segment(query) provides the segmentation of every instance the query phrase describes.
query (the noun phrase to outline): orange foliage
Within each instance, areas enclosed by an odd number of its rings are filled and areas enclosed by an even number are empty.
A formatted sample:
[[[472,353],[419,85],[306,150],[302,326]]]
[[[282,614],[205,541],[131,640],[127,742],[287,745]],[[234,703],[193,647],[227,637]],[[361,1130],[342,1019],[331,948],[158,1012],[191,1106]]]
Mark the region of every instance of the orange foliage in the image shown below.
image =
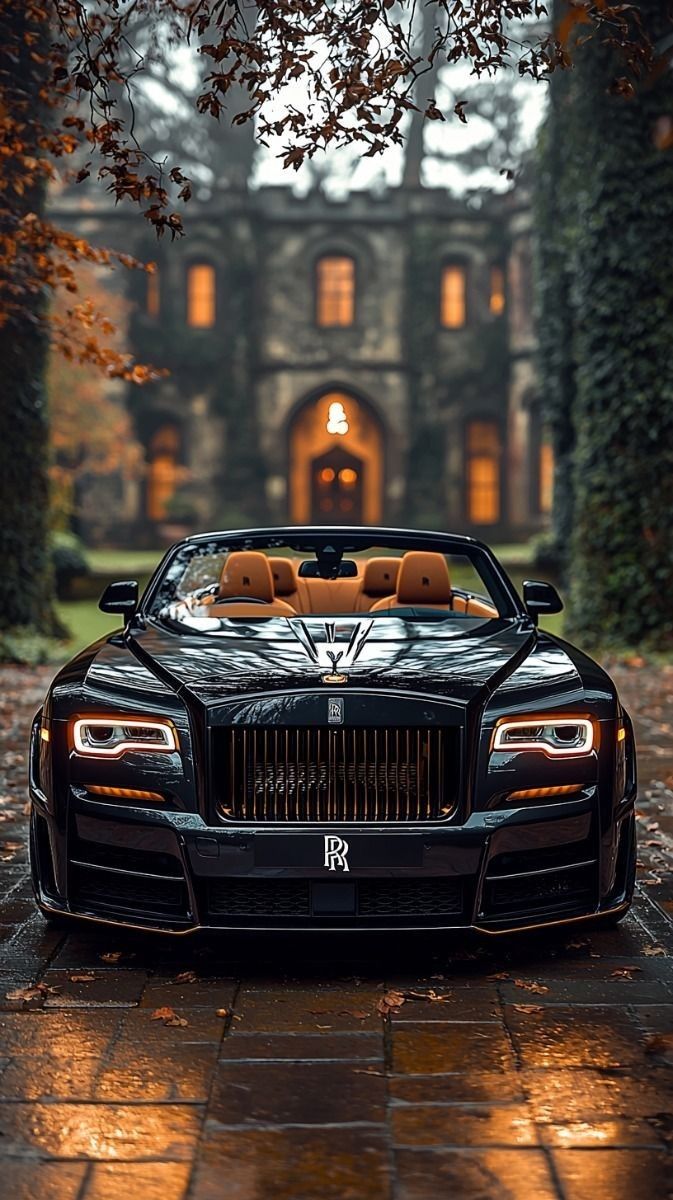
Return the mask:
[[[123,297],[105,288],[101,280],[102,268],[87,264],[76,269],[75,275],[78,292],[84,298],[71,308],[64,292],[57,294],[51,317],[53,326],[58,332],[58,353],[51,353],[47,378],[51,448],[50,472],[55,514],[65,525],[72,511],[75,482],[81,474],[121,472],[125,477],[136,477],[142,469],[142,449],[134,438],[132,426],[124,401],[123,386],[90,369],[90,360],[77,348],[82,336],[87,342],[93,329],[100,330],[111,341],[104,351],[111,363],[129,361],[124,349],[124,332],[129,305]],[[107,369],[106,375],[114,375],[114,370]],[[135,366],[132,371],[143,370]]]

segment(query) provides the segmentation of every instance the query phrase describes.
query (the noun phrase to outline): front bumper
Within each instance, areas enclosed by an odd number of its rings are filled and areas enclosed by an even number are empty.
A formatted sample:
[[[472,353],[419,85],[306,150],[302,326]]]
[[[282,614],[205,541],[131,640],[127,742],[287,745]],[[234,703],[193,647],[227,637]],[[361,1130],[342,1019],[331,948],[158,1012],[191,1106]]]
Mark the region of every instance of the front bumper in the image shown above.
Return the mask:
[[[630,902],[635,826],[632,800],[615,811],[609,829],[601,829],[596,787],[569,802],[473,813],[464,825],[396,828],[389,825],[355,827],[311,826],[293,831],[286,828],[210,827],[196,814],[149,810],[89,799],[72,787],[65,824],[59,827],[40,790],[32,787],[31,854],[36,899],[44,911],[177,935],[202,930],[475,930],[493,935],[623,912]],[[325,864],[325,836],[336,836],[348,842],[348,872],[336,860],[331,871]]]

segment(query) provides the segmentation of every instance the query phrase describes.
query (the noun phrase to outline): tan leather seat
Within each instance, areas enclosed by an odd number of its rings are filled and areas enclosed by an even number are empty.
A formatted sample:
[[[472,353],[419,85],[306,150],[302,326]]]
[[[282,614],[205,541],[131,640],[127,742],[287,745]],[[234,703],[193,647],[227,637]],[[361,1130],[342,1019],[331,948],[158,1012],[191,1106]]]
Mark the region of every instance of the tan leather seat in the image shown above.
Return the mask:
[[[217,617],[263,617],[280,615],[289,616],[296,616],[295,610],[290,604],[283,600],[275,598],[273,577],[269,559],[259,551],[231,552],[225,562],[220,579],[219,597],[249,597],[253,600],[259,600],[264,603],[246,603],[245,599],[227,604],[215,603],[208,608],[208,616]]]
[[[275,597],[282,599],[293,607],[296,612],[307,613],[311,611],[310,602],[305,580],[299,578],[296,565],[291,559],[283,557],[268,557],[273,577]]]
[[[370,611],[374,611],[399,607],[428,607],[466,612],[467,614],[491,617],[497,616],[497,610],[491,605],[473,598],[464,598],[453,593],[446,559],[442,554],[434,552],[409,551],[402,557],[395,594],[381,599],[372,605]]]
[[[359,612],[369,611],[377,600],[395,593],[401,562],[401,558],[389,557],[374,557],[366,561],[360,589],[357,597],[354,611]]]

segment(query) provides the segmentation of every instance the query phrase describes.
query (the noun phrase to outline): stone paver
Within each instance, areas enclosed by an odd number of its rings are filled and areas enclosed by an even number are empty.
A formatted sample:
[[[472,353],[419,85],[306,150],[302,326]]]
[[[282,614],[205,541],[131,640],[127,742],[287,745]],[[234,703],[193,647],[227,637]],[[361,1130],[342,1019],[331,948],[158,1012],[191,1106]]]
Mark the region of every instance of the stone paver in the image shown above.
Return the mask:
[[[640,738],[640,864],[637,903],[618,931],[572,931],[552,937],[459,945],[432,938],[238,938],[176,942],[109,930],[51,931],[33,908],[26,872],[25,736],[48,679],[46,671],[0,668],[0,1194],[19,1200],[221,1200],[428,1200],[438,1194],[465,1200],[586,1200],[673,1197],[673,753],[673,669],[618,665],[614,669]],[[399,1010],[382,1019],[377,1004],[390,989],[407,993]],[[166,1025],[152,1015],[169,1006],[186,1024]],[[29,1002],[12,994],[34,982],[46,985]]]

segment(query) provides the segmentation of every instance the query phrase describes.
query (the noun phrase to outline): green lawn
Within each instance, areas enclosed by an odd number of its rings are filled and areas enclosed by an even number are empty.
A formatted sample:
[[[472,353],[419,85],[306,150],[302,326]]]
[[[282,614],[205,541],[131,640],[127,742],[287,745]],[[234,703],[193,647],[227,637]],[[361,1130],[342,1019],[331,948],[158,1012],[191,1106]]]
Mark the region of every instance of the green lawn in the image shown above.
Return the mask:
[[[64,658],[75,653],[103,636],[112,632],[120,627],[120,616],[103,614],[98,608],[95,600],[60,601],[57,605],[57,611],[62,623],[71,631],[71,638],[64,647]]]
[[[86,557],[92,570],[96,572],[119,572],[121,576],[128,573],[135,574],[148,575],[152,573],[165,552],[161,549],[151,550],[93,549],[86,549]]]

